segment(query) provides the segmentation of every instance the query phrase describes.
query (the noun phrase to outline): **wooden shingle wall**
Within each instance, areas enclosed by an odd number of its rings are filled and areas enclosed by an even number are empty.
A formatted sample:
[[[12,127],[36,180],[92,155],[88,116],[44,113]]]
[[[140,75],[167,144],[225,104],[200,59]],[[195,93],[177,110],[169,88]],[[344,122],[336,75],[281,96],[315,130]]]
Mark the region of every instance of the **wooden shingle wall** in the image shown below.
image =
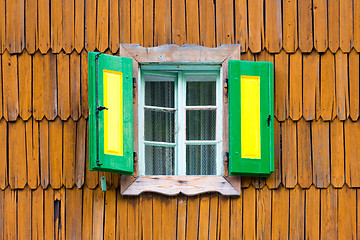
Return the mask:
[[[360,2],[356,0],[198,0],[21,0],[0,0],[0,239],[29,239],[29,234],[35,239],[91,239],[197,239],[255,239],[285,238],[298,239],[352,239],[360,238],[360,149],[360,110],[359,63],[360,41]],[[241,44],[241,59],[253,61],[270,61],[274,63],[275,96],[275,172],[268,178],[242,178],[242,194],[240,198],[228,198],[215,194],[205,194],[195,197],[167,197],[154,194],[144,194],[139,197],[125,198],[119,194],[119,174],[88,172],[88,141],[87,52],[95,50],[117,55],[120,43],[136,43],[148,47],[171,43],[179,45],[196,44],[211,47],[232,43]],[[105,193],[100,191],[99,178],[106,175],[109,190]]]

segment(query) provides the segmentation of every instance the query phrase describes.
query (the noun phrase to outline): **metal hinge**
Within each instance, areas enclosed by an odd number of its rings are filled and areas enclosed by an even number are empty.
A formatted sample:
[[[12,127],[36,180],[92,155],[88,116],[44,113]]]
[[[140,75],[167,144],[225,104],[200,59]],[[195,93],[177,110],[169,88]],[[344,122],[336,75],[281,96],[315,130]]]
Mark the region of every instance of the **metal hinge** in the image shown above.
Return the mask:
[[[133,81],[133,97],[135,100],[136,94],[136,79],[134,76]]]
[[[226,162],[226,164],[229,160],[229,152],[225,152],[224,158],[224,162]]]

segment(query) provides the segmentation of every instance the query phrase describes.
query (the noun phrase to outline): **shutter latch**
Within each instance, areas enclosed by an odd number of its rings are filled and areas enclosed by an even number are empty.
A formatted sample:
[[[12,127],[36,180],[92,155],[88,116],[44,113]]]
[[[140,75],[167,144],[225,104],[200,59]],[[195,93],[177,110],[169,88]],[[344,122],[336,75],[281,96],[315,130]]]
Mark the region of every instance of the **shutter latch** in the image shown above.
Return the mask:
[[[271,117],[271,115],[269,115],[267,121],[268,127],[270,127]]]
[[[108,108],[107,107],[99,106],[98,106],[96,110],[96,114],[97,114],[102,111],[104,110],[108,110]]]

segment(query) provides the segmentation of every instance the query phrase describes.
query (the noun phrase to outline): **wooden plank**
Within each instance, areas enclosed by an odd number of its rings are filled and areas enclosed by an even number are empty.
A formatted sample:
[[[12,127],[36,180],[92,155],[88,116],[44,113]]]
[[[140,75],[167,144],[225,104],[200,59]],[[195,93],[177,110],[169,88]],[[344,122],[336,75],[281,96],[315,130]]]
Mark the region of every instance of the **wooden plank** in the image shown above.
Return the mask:
[[[104,233],[104,192],[101,191],[101,188],[96,188],[93,192],[93,224],[92,222],[93,227],[93,231],[92,233],[93,239],[103,239]]]
[[[56,68],[56,55],[54,54],[49,54],[51,53],[44,55],[44,91],[44,97],[45,117],[49,120],[54,120],[57,115],[57,99]]]
[[[359,115],[359,98],[360,100],[359,94],[360,90],[359,89],[359,66],[359,55],[354,48],[350,53],[349,56],[349,103],[350,107],[349,110],[349,114],[352,120],[355,121],[358,119]]]
[[[274,171],[266,181],[267,186],[271,189],[277,188],[281,182],[282,177],[281,174],[282,170],[281,165],[281,147],[282,149],[281,143],[282,145],[281,138],[281,125],[279,121],[275,119],[274,120]]]
[[[202,195],[200,199],[199,219],[198,239],[200,240],[205,239],[209,239],[209,230],[210,202],[210,194],[205,194],[207,195]]]
[[[19,109],[18,76],[17,55],[11,55],[6,50],[2,56],[3,86],[3,110],[4,118],[9,121],[15,121],[19,113]]]
[[[130,29],[131,21],[130,17],[131,15],[130,0],[120,0],[119,8],[120,24],[120,43],[130,43],[130,33],[131,33]],[[150,5],[148,11],[150,12],[151,9],[151,16],[154,16],[153,15],[153,7],[150,8]],[[152,20],[150,24],[153,24]],[[151,17],[151,19],[154,18],[152,17]]]
[[[62,155],[63,157],[63,146],[62,148],[63,138],[63,123],[60,118],[57,118],[53,121],[49,122],[49,152],[52,154],[49,154],[50,170],[50,184],[52,188],[57,189],[61,188],[62,184],[63,184],[62,180],[63,168]],[[64,139],[65,142],[67,140],[65,139]]]
[[[161,226],[162,222],[161,220],[162,210],[162,206],[161,204],[163,197],[162,195],[154,194],[153,197],[153,210],[155,209],[157,211],[153,211],[153,235],[153,239],[162,239],[162,235]]]
[[[249,38],[249,46],[250,50],[254,53],[259,53],[262,49],[262,44],[264,41],[264,24],[263,13],[264,9],[263,2],[262,0],[257,0],[253,1],[248,1],[248,16]]]
[[[359,143],[360,135],[360,121],[353,122],[349,119],[344,122],[345,150],[345,170],[346,182],[349,187],[360,187],[360,178],[359,174],[360,168],[360,164],[358,160],[360,156],[360,151],[358,147]]]
[[[7,134],[8,136],[7,129],[7,121],[4,119],[0,119],[0,165],[2,166],[0,169],[0,186],[1,190],[3,190],[7,187],[8,183],[8,163],[7,158],[8,154],[7,143]]]
[[[86,152],[85,167],[85,186],[91,189],[95,189],[98,184],[99,180],[99,175],[97,171],[89,171],[89,136],[89,124],[87,120],[86,132],[86,149],[85,154]]]
[[[325,54],[321,55],[321,85],[320,95],[321,97],[321,117],[325,120],[331,120],[335,118],[336,114],[335,90],[335,67],[334,56],[329,49]]]
[[[0,67],[0,90],[1,88],[0,93],[0,118],[4,117],[3,116],[3,92],[2,90],[3,86],[2,88],[3,84],[3,80],[2,67]],[[0,56],[0,66],[2,66],[2,59]]]
[[[6,202],[6,207],[4,207],[4,216],[3,214],[4,222],[4,239],[17,239],[17,191],[16,191],[9,188],[5,190],[4,199],[5,204]]]
[[[357,226],[356,224],[357,230],[357,236],[360,236],[360,222],[357,218]],[[359,204],[360,206],[360,201],[357,201],[357,207],[356,205],[357,211],[357,216],[360,216],[360,209]],[[360,195],[360,191],[358,190],[356,190],[357,194],[357,199],[359,199]]]
[[[0,191],[0,215],[3,216],[4,216],[5,197],[5,191]],[[0,239],[4,240],[4,218],[2,218],[4,217],[0,218]]]
[[[50,1],[48,0],[38,0],[38,39],[37,46],[41,53],[45,54],[49,49],[50,45],[50,15],[49,17],[50,11]]]
[[[185,2],[184,0],[180,1],[172,0],[172,18],[177,20],[175,21],[173,19],[171,27],[172,29],[172,43],[176,44],[180,46],[186,43],[186,25]]]
[[[82,213],[82,239],[88,240],[93,239],[92,236],[93,228],[92,224],[93,218],[93,193],[94,191],[86,187],[83,188]]]
[[[32,54],[36,51],[37,47],[36,48],[36,43],[38,40],[38,33],[37,16],[38,18],[37,7],[38,5],[37,0],[25,0],[25,37],[26,35],[25,42],[25,46],[27,51],[31,54]],[[1,25],[1,17],[0,19],[0,27]],[[0,49],[1,51],[1,47],[0,45]],[[4,16],[5,18],[5,13]]]
[[[242,197],[233,197],[231,198],[230,199],[230,239],[237,239],[241,238],[242,234]]]
[[[218,209],[219,195],[214,193],[213,193],[211,194],[210,205],[209,224],[209,239],[217,239],[218,235],[218,223],[219,207]]]
[[[80,188],[83,186],[85,177],[85,169],[86,149],[86,121],[84,118],[80,118],[78,122],[76,124],[76,147],[75,160],[76,164],[75,169],[75,182],[77,187]]]
[[[330,163],[329,128],[329,122],[325,122],[321,119],[318,121],[314,121],[311,123],[312,137],[312,146],[313,152],[312,150],[313,160],[313,182],[317,188],[327,188],[330,183]]]
[[[81,89],[80,84],[80,74],[81,76],[80,67],[80,55],[75,52],[73,52],[70,56],[70,97],[71,115],[72,119],[76,121],[79,119],[81,112],[81,100],[80,93]]]
[[[153,208],[152,199],[152,194],[148,193],[149,194],[144,194],[140,196],[141,214],[141,226],[142,232],[141,230],[141,235],[144,240],[152,239],[153,234],[152,223]]]
[[[271,239],[271,223],[271,210],[271,190],[266,186],[256,191],[256,232],[257,230],[256,238],[259,239]]]
[[[186,225],[187,207],[187,197],[183,195],[179,195],[178,197],[177,216],[177,239],[182,240],[186,239],[185,238],[186,230]],[[217,210],[217,204],[216,206],[216,212]],[[210,216],[210,220],[211,222],[211,218]]]
[[[39,52],[36,52],[33,57],[33,100],[33,115],[36,121],[37,120],[41,120],[43,117],[45,113],[44,109],[45,101],[43,92],[44,90],[44,59],[43,55]]]
[[[32,190],[32,210],[31,208],[32,216],[31,226],[32,232],[31,230],[32,239],[40,239],[38,240],[44,239],[44,229],[43,204],[43,197],[44,199],[43,189],[40,187],[36,188],[38,189]]]
[[[64,122],[63,131],[63,140],[64,138],[63,145],[63,181],[64,185],[68,188],[72,188],[74,186],[75,180],[75,169],[76,137],[76,123],[72,120],[70,119],[66,122]]]
[[[84,17],[85,11],[85,5],[84,0],[75,0],[75,18],[74,35],[75,33],[74,40],[74,46],[75,50],[79,53],[81,52],[84,46],[85,28],[84,22],[85,20],[85,15]]]
[[[65,11],[64,7],[63,6],[64,1],[62,0],[53,0],[51,3],[51,44],[52,52],[55,53],[59,53],[63,47],[63,10]]]
[[[320,76],[319,75],[319,54],[314,51],[312,53],[303,55],[303,115],[306,120],[311,120],[315,119],[316,115],[316,108],[315,110],[316,104],[316,87],[318,84]]]
[[[7,41],[6,47],[10,53],[19,53],[23,50],[25,43],[25,36],[24,7],[24,0],[15,0],[11,1],[6,1],[6,43]],[[13,27],[16,26],[16,28]]]
[[[337,118],[330,122],[330,132],[331,154],[330,152],[331,160],[331,182],[333,186],[337,188],[341,188],[343,185],[345,181],[344,176],[345,178],[345,173],[344,164],[345,160],[344,159],[345,152],[344,151],[344,129],[343,122],[342,122]]]
[[[177,215],[177,197],[167,197],[162,200],[162,220],[161,218],[162,224],[161,223],[162,238],[165,239],[176,239],[176,231],[177,221],[176,223],[177,218],[176,213]]]
[[[340,120],[346,120],[349,115],[349,99],[348,78],[348,61],[347,54],[343,53],[339,50],[335,55],[336,71],[335,69],[336,75],[336,107],[337,115]]]
[[[187,33],[186,43],[191,44],[199,44],[200,37],[199,34],[199,16],[198,7],[199,9],[198,1],[186,0],[186,4],[185,2],[186,11],[185,9],[186,15],[186,35]],[[154,44],[156,47],[157,43],[156,38],[156,34],[155,33],[154,40]],[[155,10],[157,6],[155,4]]]
[[[144,16],[144,43],[143,41],[144,47],[152,47],[153,45],[153,20],[154,22],[153,15],[153,7],[154,1],[152,0],[144,0],[144,6],[148,6],[143,10]]]
[[[230,44],[234,43],[234,1],[228,0],[225,0],[221,1],[216,1],[216,7],[215,5],[216,11],[216,40],[218,47],[222,44]]]
[[[9,166],[9,184],[12,189],[20,189],[24,188],[27,182],[26,156],[26,149],[25,126],[25,121],[19,120],[15,122],[9,122],[8,127],[8,136]]]
[[[288,90],[289,81],[288,80],[288,72],[289,56],[283,49],[280,53],[275,55],[275,63],[274,74],[275,78],[274,81],[275,87],[275,91],[274,95],[275,97],[274,101],[275,103],[274,110],[275,116],[279,121],[283,121],[288,118],[289,101]]]
[[[235,1],[235,43],[236,43],[240,44],[241,50],[241,52],[246,52],[248,49],[249,44],[248,29],[248,18],[247,9],[248,9],[246,0],[237,0],[239,1]]]
[[[300,187],[297,184],[294,189],[290,189],[290,209],[289,234],[289,238],[292,239],[305,239],[305,222],[304,224],[305,216],[305,190]]]
[[[17,191],[18,195],[17,210],[17,222],[16,227],[17,225],[18,239],[20,240],[24,239],[25,240],[29,238],[29,234],[31,231],[31,215],[32,217],[31,208],[31,191],[27,185],[24,189]]]
[[[187,206],[186,233],[186,239],[196,239],[199,225],[199,199],[200,201],[199,196],[195,196],[193,197],[189,197],[187,202]],[[221,205],[219,200],[219,202],[219,209]]]
[[[62,34],[63,40],[62,38],[63,44],[63,48],[66,53],[71,53],[74,48],[75,32],[75,17],[74,13],[75,5],[74,0],[68,0],[63,2],[63,25],[62,23],[63,31],[63,36]],[[105,4],[108,8],[108,4],[104,3],[104,6]],[[97,26],[101,23],[97,22]]]
[[[344,187],[338,190],[338,236],[337,234],[338,239],[356,239],[357,235],[356,230],[357,232],[356,223],[357,219],[356,210],[356,204],[357,198],[355,189],[351,189],[345,185]]]
[[[354,1],[354,7],[353,5],[354,15],[354,47],[359,53],[360,49],[360,2],[356,1]]]
[[[277,189],[273,190],[272,195],[272,239],[287,239],[288,237],[289,225],[289,190],[281,186]]]
[[[96,30],[96,47],[100,52],[104,52],[108,47],[109,45],[108,41],[109,37],[109,31],[108,33],[109,25],[109,4],[109,0],[105,0],[97,3],[97,15]]]
[[[141,0],[135,0],[131,1],[131,42],[143,45],[143,8],[144,10],[143,1]]]
[[[303,188],[308,188],[311,186],[313,178],[312,173],[312,159],[311,136],[311,124],[304,119],[302,117],[297,123],[297,146],[298,168],[298,181],[299,185]]]
[[[106,191],[105,198],[105,215],[104,234],[104,239],[115,239],[116,229],[116,189],[112,188]]]
[[[305,52],[308,53],[312,51],[313,45],[313,16],[312,12],[313,6],[312,0],[301,0],[303,1],[298,1],[298,18],[299,40],[299,47],[301,51],[301,52]]]
[[[328,18],[328,24],[329,44],[329,48],[334,54],[339,49],[340,39],[340,0],[328,0],[328,12],[327,10]]]
[[[296,51],[298,47],[298,19],[297,12],[297,0],[283,0],[283,47],[287,53],[291,52],[291,53]]]
[[[128,198],[128,209],[127,207],[128,213],[127,215],[128,219],[128,239],[135,239],[133,240],[139,239],[139,229],[142,229],[140,228],[139,227],[139,198],[137,197],[131,197],[133,198]]]
[[[96,0],[87,0],[85,3],[85,47],[87,51],[94,51],[96,47],[96,16],[95,18],[97,12],[96,11]]]
[[[27,120],[31,117],[32,111],[32,59],[31,55],[29,55],[27,51],[23,51],[22,55],[18,55],[18,64],[19,94],[19,112],[20,116],[23,120]]]
[[[116,53],[118,51],[120,42],[120,28],[119,23],[120,25],[119,14],[119,1],[117,0],[110,0],[109,17],[110,26],[109,27],[109,47],[112,53]]]
[[[6,3],[5,1],[1,1],[0,4],[0,53],[2,53],[4,52],[6,47],[5,48],[6,38],[6,9],[5,7]]]
[[[338,228],[338,194],[338,190],[334,189],[331,185],[329,188],[319,190],[321,191],[320,197],[321,195],[321,205],[320,209],[321,214],[320,219],[321,232],[320,235],[322,239],[335,239],[337,238]]]
[[[318,189],[313,185],[309,187],[311,188],[305,190],[306,199],[305,214],[305,238],[308,239],[319,239],[320,237],[320,189]]]
[[[250,188],[242,189],[243,214],[242,237],[244,239],[255,239],[256,235],[256,197],[255,188],[252,186],[248,187]]]
[[[39,158],[39,153],[40,149],[39,145],[40,141],[39,132],[39,123],[32,118],[26,123],[26,132],[27,150],[28,154],[26,155],[30,157],[27,158],[27,167],[28,173],[27,171],[28,179],[28,184],[31,189],[36,189],[38,186],[40,182],[40,172],[39,163],[40,165]]]
[[[327,4],[327,0],[314,0],[313,3],[314,28],[314,45],[315,49],[319,52],[325,52],[327,49],[329,44],[328,35],[328,17],[327,10],[328,8]]]
[[[219,226],[218,232],[220,239],[229,239],[230,233],[230,199],[226,196],[220,195],[219,198],[219,211],[220,211],[218,220]]]
[[[67,120],[70,115],[70,95],[69,82],[70,84],[69,77],[69,66],[70,68],[69,59],[69,55],[62,52],[60,52],[57,56],[57,84],[58,92],[57,90],[58,98],[58,113],[59,117],[63,120]]]
[[[289,114],[291,119],[296,121],[300,119],[302,115],[302,80],[302,54],[299,49],[298,51],[297,51],[293,54],[290,55],[290,59],[289,88]]]
[[[46,189],[49,183],[49,135],[48,122],[45,118],[40,122],[39,126],[40,144],[40,173],[40,183],[43,188]]]
[[[266,0],[265,3],[265,39],[265,46],[268,51],[272,53],[276,53],[280,52],[281,48],[283,47],[282,24],[282,12],[281,8],[282,8],[281,0]]]
[[[127,219],[127,201],[121,194],[117,194],[117,224],[116,228],[117,230],[117,234],[116,238],[119,239],[127,239],[127,228],[128,224]]]
[[[282,134],[283,132],[282,139],[282,182],[286,188],[293,188],[297,183],[297,151],[296,153],[297,146],[296,123],[290,120],[286,120],[282,125]]]
[[[66,189],[65,211],[66,211],[65,215],[66,217],[65,222],[66,226],[66,239],[81,239],[82,233],[81,229],[82,223],[81,218],[78,216],[82,216],[82,208],[79,206],[82,206],[82,189],[74,188],[72,189]],[[115,208],[112,210],[114,210],[113,214],[115,215]],[[108,194],[111,191],[107,191]]]
[[[81,52],[81,84],[80,82],[81,88],[81,115],[85,118],[87,119],[89,115],[88,93],[88,68],[85,66],[88,66],[88,59],[86,50],[85,50]]]
[[[55,239],[65,239],[66,234],[65,229],[66,231],[66,193],[65,188],[61,188],[60,190],[55,190],[54,193],[54,200],[60,203],[60,207],[54,211],[54,214],[56,214],[54,221],[54,225]],[[62,203],[62,208],[61,206]]]
[[[154,31],[154,45],[157,46],[170,43],[171,41],[171,0],[164,0],[162,1],[155,1],[155,10]],[[192,14],[189,12],[187,12],[188,15]],[[188,39],[188,44],[193,42],[190,42]],[[197,8],[192,11],[197,11]],[[188,24],[192,24],[189,21]]]
[[[57,226],[62,223],[59,222],[60,218],[60,215],[58,211],[60,210],[61,206],[61,202],[55,202],[54,193],[53,189],[50,187],[44,191],[44,238],[47,239],[54,239],[55,235],[55,223]],[[64,207],[64,203],[63,206],[61,207]]]
[[[340,27],[339,25],[340,31],[340,47],[343,52],[350,52],[353,46],[354,38],[354,13],[353,4],[354,4],[352,0],[340,0]]]

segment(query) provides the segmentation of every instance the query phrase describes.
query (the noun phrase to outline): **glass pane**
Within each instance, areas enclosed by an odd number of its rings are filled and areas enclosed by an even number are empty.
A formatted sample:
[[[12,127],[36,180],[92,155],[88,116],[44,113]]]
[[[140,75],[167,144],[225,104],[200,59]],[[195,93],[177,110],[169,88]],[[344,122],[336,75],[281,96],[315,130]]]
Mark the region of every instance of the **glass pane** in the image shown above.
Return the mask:
[[[145,174],[148,175],[174,175],[174,148],[172,147],[167,147],[149,146],[145,146]]]
[[[216,76],[199,76],[193,75],[195,76],[187,76],[186,81],[187,79],[186,88],[187,93],[186,96],[186,105],[189,106],[211,105],[214,106],[216,105]]]
[[[167,112],[157,111],[145,109],[145,139],[146,141],[169,142],[173,143],[174,142],[175,114],[174,112]]]
[[[186,113],[186,139],[189,140],[216,140],[216,110],[187,110]]]
[[[186,174],[189,175],[216,175],[216,145],[188,145],[186,148]]]
[[[171,77],[158,76],[150,75],[146,75],[144,76],[145,80],[145,105],[149,106],[168,107],[173,108],[174,106],[174,85],[175,79]]]

